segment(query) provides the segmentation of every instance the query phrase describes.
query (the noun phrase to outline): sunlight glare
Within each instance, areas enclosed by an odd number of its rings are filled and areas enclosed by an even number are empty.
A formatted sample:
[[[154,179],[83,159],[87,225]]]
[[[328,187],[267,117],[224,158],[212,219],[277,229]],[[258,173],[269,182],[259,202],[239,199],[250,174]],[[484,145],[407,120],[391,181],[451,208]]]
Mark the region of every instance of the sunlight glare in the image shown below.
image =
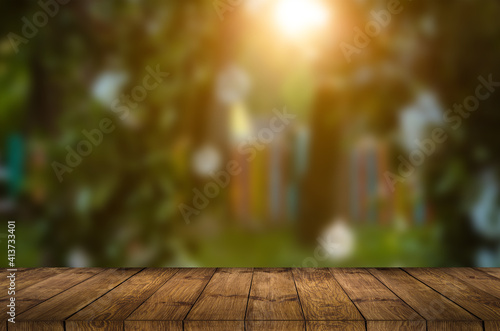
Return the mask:
[[[282,32],[289,36],[299,36],[304,33],[309,32],[314,29],[324,26],[328,18],[327,10],[316,0],[280,0],[276,7],[275,14],[276,23]]]

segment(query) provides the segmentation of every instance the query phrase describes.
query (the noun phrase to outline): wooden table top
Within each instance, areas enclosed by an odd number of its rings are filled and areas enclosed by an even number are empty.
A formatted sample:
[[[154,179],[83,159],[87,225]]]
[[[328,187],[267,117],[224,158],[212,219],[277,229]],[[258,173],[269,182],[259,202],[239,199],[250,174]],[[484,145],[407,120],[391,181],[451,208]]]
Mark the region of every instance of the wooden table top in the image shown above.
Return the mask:
[[[278,268],[91,268],[74,269],[64,268],[19,269],[16,276],[16,324],[8,323],[5,308],[10,300],[6,290],[0,294],[1,305],[4,310],[0,330],[154,330],[380,330],[500,330],[500,269],[468,268],[382,268],[345,269],[329,268],[304,269]],[[5,290],[8,283],[4,275],[0,280]]]

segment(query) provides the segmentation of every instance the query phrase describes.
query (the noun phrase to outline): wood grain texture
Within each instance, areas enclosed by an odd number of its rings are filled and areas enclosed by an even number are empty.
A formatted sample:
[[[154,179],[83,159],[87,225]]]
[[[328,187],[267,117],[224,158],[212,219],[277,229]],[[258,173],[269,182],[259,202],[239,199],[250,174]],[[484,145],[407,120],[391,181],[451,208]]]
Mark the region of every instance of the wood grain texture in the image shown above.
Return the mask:
[[[407,268],[406,271],[416,278],[420,280],[441,294],[445,296],[476,316],[483,320],[500,320],[500,300],[486,292],[478,289],[460,280],[449,275],[440,269],[420,268]]]
[[[262,330],[275,331],[305,331],[305,321],[246,321],[245,326],[246,326],[245,331],[258,331]]]
[[[403,321],[408,320],[422,320],[424,319],[400,299],[378,280],[367,271],[363,269],[329,269],[350,298],[358,308],[365,319],[386,321],[399,320]]]
[[[330,272],[326,269],[316,269],[306,268],[300,269],[294,268],[292,271],[303,311],[306,320],[364,320],[362,316]]]
[[[500,279],[500,268],[474,268],[476,269],[484,272],[490,275],[499,279]]]
[[[71,320],[78,320],[82,321],[89,320],[124,320],[140,305],[154,293],[157,289],[168,281],[179,269],[152,268],[148,268],[134,275],[109,292],[92,303],[68,319]]]
[[[18,273],[26,275],[23,288],[16,292],[16,325],[0,320],[0,330],[147,330],[309,330],[482,330],[500,330],[500,278],[496,277],[499,269],[469,268],[346,269],[233,268],[213,269],[208,268],[106,269],[58,269],[53,272],[49,269],[38,269],[42,278],[37,279],[29,268]]]
[[[105,269],[105,270],[81,283],[72,287],[65,291],[43,302],[21,314],[18,317],[19,320],[64,320],[121,283],[133,275],[140,271],[140,269]]]
[[[8,279],[6,279],[6,276],[10,273],[7,268],[0,268],[0,274],[1,278],[0,281],[0,285],[4,286],[8,283]],[[27,271],[37,269],[35,268],[13,268],[17,270],[18,271],[15,271],[17,275],[20,275],[22,273]],[[48,268],[49,270],[52,268]]]
[[[246,316],[246,320],[282,320],[287,321],[300,320],[304,320],[303,314],[300,305],[291,270],[286,268],[278,269],[256,269],[254,270],[252,283]]]
[[[466,320],[473,321],[478,319],[464,309],[413,277],[401,269],[390,269],[381,268],[377,269],[367,269],[373,275],[417,312],[427,320]]]
[[[26,311],[40,303],[100,273],[103,270],[94,268],[92,269],[75,269],[70,272],[55,273],[46,279],[39,279],[38,282],[29,282],[31,285],[20,290],[16,291],[16,314],[18,315]],[[3,306],[9,303],[8,299],[0,301],[0,305]],[[1,316],[2,319],[7,319],[7,316]],[[18,317],[16,319],[18,320],[23,319]]]
[[[66,331],[123,331],[124,326],[122,321],[65,321]]]
[[[49,322],[45,321],[18,321],[14,324],[10,323],[9,327],[9,331],[11,330],[16,331],[64,331],[64,322],[62,321]]]
[[[164,321],[171,320],[183,320],[215,272],[214,268],[190,268],[180,270],[127,318],[127,320],[160,320]]]
[[[20,268],[16,270],[18,271],[10,272],[6,269],[0,269],[0,288],[4,289],[8,288],[11,281],[11,279],[6,277],[9,276],[12,272],[15,276],[16,280],[16,286],[19,290],[18,282],[20,275],[30,269]],[[9,297],[7,291],[3,291],[0,295],[0,300],[8,299]]]
[[[469,321],[428,321],[428,331],[483,331],[482,322],[478,321],[477,322]],[[494,329],[497,330],[499,329]]]
[[[31,269],[21,269],[22,271],[17,270],[16,275],[16,289],[20,291],[41,281],[46,280],[61,273],[71,270],[71,272],[76,269],[64,268],[35,268]],[[9,296],[7,292],[2,292],[4,293],[0,293],[0,300],[8,299]],[[8,273],[5,268],[3,274],[3,279]]]
[[[410,331],[426,331],[426,321],[367,321],[367,331],[385,331],[389,330]]]
[[[217,270],[186,318],[186,320],[198,320],[202,321],[219,320],[221,321],[230,320],[236,321],[244,319],[252,277],[252,269],[246,268],[223,268]]]
[[[366,331],[365,326],[365,321],[306,321],[306,331],[328,331],[332,330],[343,331],[343,330],[348,331]]]
[[[500,321],[484,321],[485,331],[495,331],[500,330]]]
[[[124,331],[183,331],[182,321],[125,321],[124,326]]]
[[[441,270],[452,276],[461,280],[465,282],[498,298],[500,298],[500,279],[497,278],[489,274],[476,269],[470,268],[443,268],[439,270]]]
[[[184,321],[184,331],[245,331],[244,321]]]
[[[60,293],[67,289],[76,285],[94,276],[102,271],[102,269],[94,268],[78,268],[80,269],[75,269],[70,272],[64,272],[53,276],[46,279],[42,279],[39,281],[26,288],[16,291],[16,296],[17,300],[37,300],[42,301]]]

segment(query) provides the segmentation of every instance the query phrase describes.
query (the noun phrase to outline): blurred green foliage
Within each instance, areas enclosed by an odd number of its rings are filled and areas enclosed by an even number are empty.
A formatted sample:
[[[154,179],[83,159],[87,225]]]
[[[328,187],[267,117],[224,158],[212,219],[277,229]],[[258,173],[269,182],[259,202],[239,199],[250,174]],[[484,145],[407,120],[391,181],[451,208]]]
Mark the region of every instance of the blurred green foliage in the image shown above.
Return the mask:
[[[343,134],[347,135],[360,128],[354,120],[362,114],[370,131],[380,135],[391,135],[396,128],[398,111],[424,86],[437,92],[443,105],[449,107],[473,92],[479,75],[491,75],[500,81],[500,3],[495,0],[442,2],[423,0],[406,4],[407,8],[388,29],[387,34],[374,40],[354,64],[346,64],[334,41],[321,49],[319,59],[312,68],[294,59],[294,54],[276,41],[261,42],[238,7],[223,21],[219,20],[210,1],[195,0],[185,1],[71,1],[15,54],[6,35],[10,32],[20,33],[23,15],[29,17],[41,9],[36,1],[19,0],[2,3],[0,29],[0,141],[3,145],[12,134],[22,134],[28,150],[23,192],[16,200],[16,211],[4,217],[17,219],[18,266],[61,266],[70,264],[71,257],[83,252],[93,266],[165,266],[169,265],[252,266],[297,265],[315,249],[297,245],[297,232],[311,231],[313,237],[330,211],[331,200],[318,201],[332,192],[304,188],[307,205],[300,223],[266,231],[256,231],[234,226],[237,221],[229,218],[217,219],[217,209],[227,203],[223,195],[206,214],[216,225],[197,225],[187,228],[177,209],[178,204],[191,198],[191,189],[203,182],[190,174],[189,154],[208,136],[208,124],[215,117],[214,78],[225,63],[236,58],[253,72],[256,82],[253,97],[248,104],[262,112],[282,104],[294,105],[302,121],[311,118],[314,150],[319,155]],[[498,137],[500,93],[495,93],[457,131],[451,132],[445,147],[425,163],[423,179],[429,200],[434,207],[437,223],[401,232],[395,227],[368,226],[355,229],[359,246],[347,266],[407,266],[473,265],[477,246],[497,247],[498,239],[483,240],[474,230],[468,209],[476,183],[476,174],[491,167],[500,179]],[[127,82],[119,89],[126,94],[143,79],[146,66],[157,66],[170,73],[168,82],[148,94],[147,101],[133,109],[125,122],[92,95],[92,84],[105,72],[126,72]],[[50,164],[55,160],[65,160],[68,146],[75,146],[82,138],[81,131],[95,129],[102,118],[111,118],[116,128],[62,183],[58,182]],[[360,67],[381,65],[386,62],[392,63],[399,75],[394,80],[380,75],[366,85],[323,94],[323,77],[341,81],[354,77]],[[346,25],[338,35],[345,37],[354,25],[363,26],[369,11],[379,3],[373,0],[348,4],[331,2],[347,14],[338,20]],[[323,164],[324,159],[313,154],[319,171],[312,171],[311,183],[334,182],[336,174]],[[414,41],[414,61],[407,65],[405,55],[394,44],[401,39]],[[436,32],[433,36],[415,30],[428,19],[434,20]],[[327,107],[340,111],[324,113]],[[333,155],[332,164],[339,160]]]

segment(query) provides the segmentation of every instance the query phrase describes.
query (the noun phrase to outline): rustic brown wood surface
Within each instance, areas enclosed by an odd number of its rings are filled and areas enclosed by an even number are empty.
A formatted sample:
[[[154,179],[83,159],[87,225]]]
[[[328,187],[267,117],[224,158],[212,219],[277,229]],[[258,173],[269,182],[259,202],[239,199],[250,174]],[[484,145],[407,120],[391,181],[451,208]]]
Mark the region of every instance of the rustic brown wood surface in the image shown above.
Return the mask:
[[[500,320],[500,300],[488,293],[473,286],[472,286],[458,278],[451,276],[441,269],[419,269],[411,268],[405,270],[410,274],[434,289],[442,295],[447,297],[482,320]]]
[[[147,299],[176,273],[178,269],[161,269],[153,268],[143,270],[127,280],[100,298],[70,317],[69,320],[74,320],[78,321],[87,320],[118,320],[123,321],[139,306]]]
[[[246,316],[246,320],[274,320],[285,321],[304,320],[292,274],[289,269],[261,269],[254,271],[252,283]]]
[[[423,318],[419,315],[392,292],[366,270],[362,269],[331,269],[332,273],[365,318],[372,321],[392,321],[423,320]]]
[[[363,320],[362,316],[345,292],[332,275],[327,269],[294,269],[293,273],[295,278],[297,289],[306,320]]]
[[[183,320],[215,272],[215,269],[210,269],[204,268],[198,269],[180,269],[167,283],[166,283],[128,317],[127,320],[140,321],[144,320],[159,321],[174,321]]]
[[[19,270],[16,281],[16,324],[7,321],[6,307],[8,296],[0,295],[0,302],[3,308],[0,330],[173,330],[288,330],[430,330],[500,330],[500,269],[470,268],[367,268],[346,269],[324,268],[190,268],[98,269],[39,268]],[[4,268],[2,278],[8,273]]]

